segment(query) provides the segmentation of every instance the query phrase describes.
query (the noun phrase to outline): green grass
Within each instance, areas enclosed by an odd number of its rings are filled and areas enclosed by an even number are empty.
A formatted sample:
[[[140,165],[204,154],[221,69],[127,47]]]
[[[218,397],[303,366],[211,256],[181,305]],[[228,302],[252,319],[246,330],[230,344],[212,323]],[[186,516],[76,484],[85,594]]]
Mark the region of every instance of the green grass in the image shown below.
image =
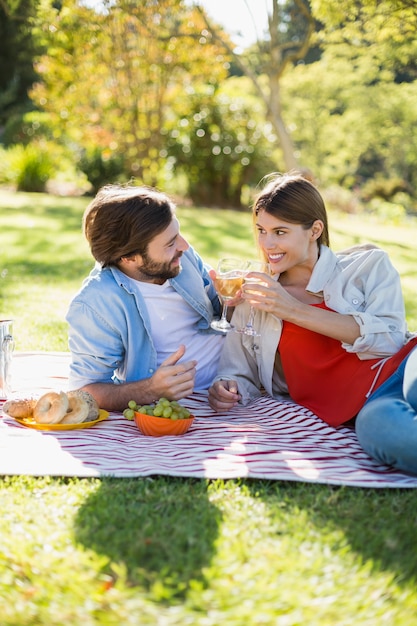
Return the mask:
[[[210,481],[161,477],[137,479],[70,479],[21,477],[0,478],[0,626],[123,625],[234,626],[414,626],[417,613],[417,494],[416,490],[339,488],[308,484],[251,480]],[[87,200],[2,192],[0,203],[0,317],[13,317],[17,350],[67,350],[64,316],[70,299],[93,264],[81,233],[81,216]],[[371,240],[387,249],[402,276],[410,328],[417,329],[416,220],[400,225],[379,223],[375,218],[330,213],[334,249]],[[184,235],[212,265],[224,253],[247,257],[253,249],[249,213],[182,208],[178,210]]]
[[[14,318],[14,333],[17,350],[67,350],[67,330],[65,315],[70,300],[94,264],[81,231],[82,214],[88,201],[84,198],[59,198],[42,194],[2,192],[0,202],[0,318]],[[415,218],[402,225],[384,224],[369,216],[355,216],[330,212],[333,249],[338,249],[370,240],[387,249],[401,274],[407,309],[407,316],[410,327],[417,329],[417,282],[415,242],[417,223]],[[183,234],[207,262],[215,266],[221,255],[237,255],[243,258],[256,257],[249,212],[187,208],[179,207],[178,212]]]
[[[214,626],[227,625],[376,625],[413,625],[417,609],[415,542],[417,528],[415,491],[365,490],[263,481],[201,481],[164,478],[146,479],[58,479],[5,478],[0,484],[1,519],[0,578],[1,626],[81,624],[89,625],[162,624]]]

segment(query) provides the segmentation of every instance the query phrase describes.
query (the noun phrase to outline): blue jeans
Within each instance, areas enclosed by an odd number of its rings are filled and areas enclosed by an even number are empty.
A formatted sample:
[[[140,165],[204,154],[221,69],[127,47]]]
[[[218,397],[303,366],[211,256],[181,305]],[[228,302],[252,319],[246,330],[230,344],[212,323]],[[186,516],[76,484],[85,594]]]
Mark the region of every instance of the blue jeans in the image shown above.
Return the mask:
[[[366,452],[380,463],[390,465],[405,472],[412,474],[417,474],[417,346],[403,361],[393,375],[387,379],[367,401],[359,413],[356,420],[356,431],[360,444]]]

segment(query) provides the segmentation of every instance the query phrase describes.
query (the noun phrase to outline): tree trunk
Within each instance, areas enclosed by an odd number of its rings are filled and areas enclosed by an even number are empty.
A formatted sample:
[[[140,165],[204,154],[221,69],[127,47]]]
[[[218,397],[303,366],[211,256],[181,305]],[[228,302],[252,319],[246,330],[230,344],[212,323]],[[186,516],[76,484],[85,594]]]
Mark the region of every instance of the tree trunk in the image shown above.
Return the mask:
[[[267,102],[267,112],[268,118],[272,125],[278,138],[283,155],[286,171],[297,169],[298,165],[295,155],[295,149],[290,135],[287,129],[281,113],[281,104],[279,79],[274,79],[274,77],[270,77],[270,91],[269,102]]]
[[[266,65],[265,72],[268,77],[268,86],[265,88],[258,79],[257,73],[253,70],[248,61],[234,51],[233,47],[228,40],[223,38],[216,27],[214,27],[201,7],[197,7],[204,19],[214,39],[220,42],[233,57],[243,73],[250,79],[258,95],[265,105],[266,115],[273,127],[283,154],[284,165],[287,171],[297,169],[298,165],[292,140],[284,122],[282,115],[280,88],[280,79],[287,67],[296,61],[304,58],[308,51],[311,38],[315,28],[315,23],[309,5],[303,0],[294,0],[295,11],[306,19],[306,29],[297,46],[292,42],[280,42],[280,36],[281,9],[279,0],[272,0],[272,13],[268,15],[268,22],[270,39],[268,43],[269,51],[269,59]],[[258,42],[259,49],[265,48],[265,42]]]

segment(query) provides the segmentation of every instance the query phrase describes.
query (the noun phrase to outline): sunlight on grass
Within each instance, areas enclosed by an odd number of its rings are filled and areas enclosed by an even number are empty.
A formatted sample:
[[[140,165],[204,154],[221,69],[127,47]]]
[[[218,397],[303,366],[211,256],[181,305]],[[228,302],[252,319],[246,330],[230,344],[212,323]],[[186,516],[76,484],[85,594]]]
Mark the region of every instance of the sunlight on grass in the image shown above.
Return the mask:
[[[253,626],[337,626],[414,623],[417,605],[415,543],[417,526],[415,490],[333,488],[322,485],[251,480],[209,481],[160,477],[137,479],[84,479],[34,478],[21,476],[0,478],[0,609],[2,626],[59,626],[66,623],[87,626],[187,626]],[[88,198],[58,198],[41,194],[13,194],[5,191],[0,198],[0,316],[13,318],[17,350],[67,350],[66,310],[71,299],[94,264],[81,231],[81,220]],[[379,222],[374,218],[329,212],[334,250],[369,241],[385,247],[401,275],[410,327],[417,329],[416,219],[400,225]],[[179,207],[182,233],[211,266],[224,254],[256,259],[250,212]]]
[[[214,626],[221,624],[262,624],[272,626],[317,626],[387,624],[412,624],[416,599],[415,584],[416,566],[412,549],[416,530],[414,491],[337,489],[319,485],[272,483],[265,481],[199,481],[167,478],[87,480],[16,477],[0,480],[0,496],[3,507],[0,529],[3,539],[0,562],[0,604],[2,608],[2,623],[29,626],[33,624],[148,624]],[[399,533],[399,514],[407,520]]]
[[[89,198],[62,198],[41,194],[3,192],[0,201],[0,317],[14,319],[14,332],[17,350],[67,350],[67,328],[65,317],[69,302],[93,266],[93,260],[81,230],[82,215]],[[416,265],[417,255],[414,241],[417,231],[417,219],[409,219],[406,224],[396,225],[380,222],[374,217],[364,215],[356,216],[329,211],[332,247],[336,250],[369,241],[381,246],[388,251],[394,264],[400,273],[404,292],[409,328],[417,330],[417,276]],[[215,210],[204,208],[179,207],[177,211],[181,224],[182,233],[197,250],[207,263],[215,267],[221,256],[234,256],[253,259],[257,257],[250,211]]]

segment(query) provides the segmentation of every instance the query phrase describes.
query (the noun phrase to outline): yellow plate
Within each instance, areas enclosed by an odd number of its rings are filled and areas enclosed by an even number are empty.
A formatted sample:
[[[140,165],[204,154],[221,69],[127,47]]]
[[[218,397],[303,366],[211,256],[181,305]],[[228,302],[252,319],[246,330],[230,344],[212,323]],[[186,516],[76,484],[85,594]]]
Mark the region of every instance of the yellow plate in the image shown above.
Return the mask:
[[[41,424],[37,422],[32,418],[19,418],[13,417],[18,423],[26,427],[44,431],[59,431],[80,429],[89,428],[100,422],[106,420],[110,414],[108,412],[100,409],[99,416],[96,420],[74,424],[62,424],[58,423],[54,424]]]

